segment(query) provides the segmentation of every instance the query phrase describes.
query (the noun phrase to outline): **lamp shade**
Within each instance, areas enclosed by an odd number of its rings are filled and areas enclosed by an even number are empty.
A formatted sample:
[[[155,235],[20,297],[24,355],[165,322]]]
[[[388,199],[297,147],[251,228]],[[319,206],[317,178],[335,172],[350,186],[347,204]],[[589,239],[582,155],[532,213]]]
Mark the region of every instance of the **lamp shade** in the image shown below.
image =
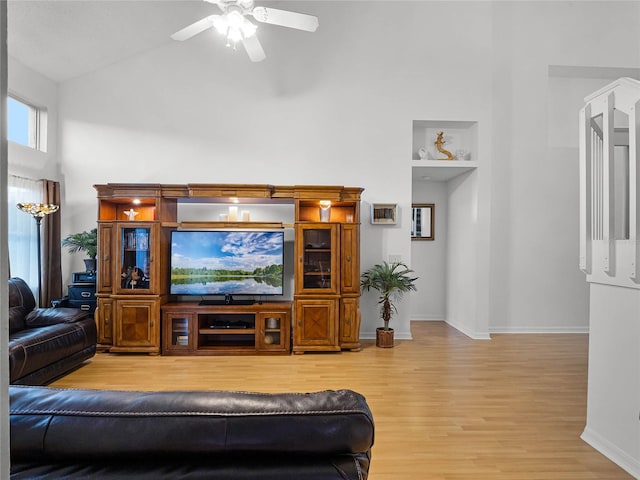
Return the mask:
[[[34,217],[42,218],[47,215],[56,212],[59,208],[59,206],[54,204],[32,203],[18,203],[17,208],[26,213],[30,214]]]

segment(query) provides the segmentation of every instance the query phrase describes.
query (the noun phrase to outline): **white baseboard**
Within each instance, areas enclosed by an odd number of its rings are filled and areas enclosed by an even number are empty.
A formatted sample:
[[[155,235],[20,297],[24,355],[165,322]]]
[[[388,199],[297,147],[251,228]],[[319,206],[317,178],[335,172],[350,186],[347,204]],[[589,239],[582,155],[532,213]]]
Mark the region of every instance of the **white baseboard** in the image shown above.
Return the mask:
[[[514,334],[564,334],[569,333],[573,334],[577,333],[584,334],[589,334],[589,326],[567,327],[558,326],[560,327],[520,326],[489,326],[489,333]]]
[[[477,340],[490,340],[491,338],[489,332],[477,332],[470,330],[464,326],[455,324],[448,321],[447,320],[447,324],[451,326],[467,336],[472,339]]]
[[[473,339],[479,340],[483,340],[490,339],[490,336],[488,332],[474,332],[464,327],[447,321],[446,317],[442,315],[412,315],[411,317],[412,321],[437,321],[444,322],[456,329],[467,336]]]
[[[588,427],[586,427],[581,436],[581,439],[598,451],[610,460],[615,463],[630,474],[636,479],[640,479],[640,458],[634,458],[600,435]]]

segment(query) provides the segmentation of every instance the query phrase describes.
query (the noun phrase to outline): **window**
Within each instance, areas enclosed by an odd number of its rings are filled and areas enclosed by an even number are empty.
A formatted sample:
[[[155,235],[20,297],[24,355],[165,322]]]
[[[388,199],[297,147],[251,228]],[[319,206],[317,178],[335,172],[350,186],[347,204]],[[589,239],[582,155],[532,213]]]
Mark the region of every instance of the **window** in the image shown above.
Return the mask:
[[[38,298],[37,239],[36,223],[31,215],[26,214],[17,209],[16,204],[20,202],[28,202],[39,203],[43,201],[42,186],[42,181],[23,178],[9,175],[7,180],[8,194],[8,242],[10,271],[11,275],[23,278],[31,288],[36,298]]]
[[[7,99],[8,131],[8,140],[18,144],[43,151],[46,151],[45,147],[46,143],[45,139],[46,125],[46,110],[42,108],[37,107],[10,95]]]

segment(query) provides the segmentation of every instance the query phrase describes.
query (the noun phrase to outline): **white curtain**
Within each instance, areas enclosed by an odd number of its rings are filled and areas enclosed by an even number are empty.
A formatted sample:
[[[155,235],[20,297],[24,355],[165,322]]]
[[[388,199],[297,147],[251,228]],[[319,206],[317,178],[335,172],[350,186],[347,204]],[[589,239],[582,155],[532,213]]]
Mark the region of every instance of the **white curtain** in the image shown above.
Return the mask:
[[[8,175],[8,242],[10,269],[11,276],[23,278],[30,287],[36,299],[39,298],[38,285],[37,248],[37,236],[36,223],[33,217],[17,208],[17,203],[24,203],[28,202],[39,203],[43,202],[43,194],[42,181]]]

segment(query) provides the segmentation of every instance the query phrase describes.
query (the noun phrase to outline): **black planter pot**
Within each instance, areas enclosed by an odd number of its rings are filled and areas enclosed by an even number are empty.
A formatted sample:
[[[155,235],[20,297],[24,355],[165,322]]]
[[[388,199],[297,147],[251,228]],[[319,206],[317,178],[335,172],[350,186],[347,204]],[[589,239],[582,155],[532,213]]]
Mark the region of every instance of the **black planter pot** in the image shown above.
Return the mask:
[[[87,273],[92,273],[96,271],[96,259],[94,258],[88,258],[90,259],[85,259],[83,260],[85,264],[85,269]]]

